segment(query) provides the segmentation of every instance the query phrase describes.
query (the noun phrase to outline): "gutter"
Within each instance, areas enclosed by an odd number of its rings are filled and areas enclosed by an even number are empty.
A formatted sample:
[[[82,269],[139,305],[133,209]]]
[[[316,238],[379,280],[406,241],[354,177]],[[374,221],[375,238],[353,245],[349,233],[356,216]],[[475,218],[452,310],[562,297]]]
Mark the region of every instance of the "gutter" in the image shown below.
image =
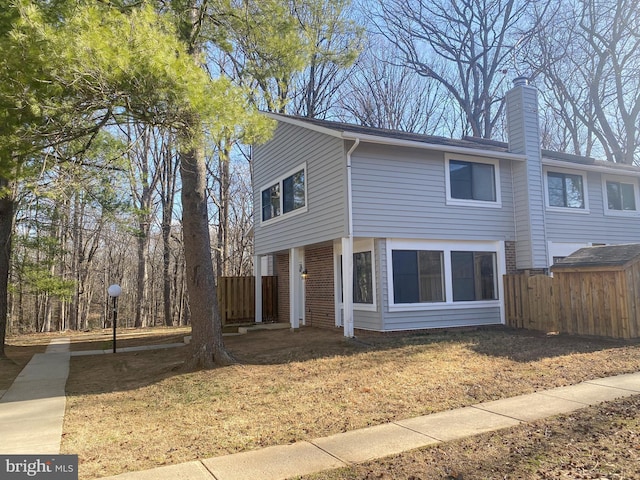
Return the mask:
[[[355,141],[353,145],[348,151],[346,156],[347,168],[347,197],[348,219],[348,235],[352,240],[353,236],[353,222],[352,199],[352,185],[351,187],[352,179],[352,154],[359,145],[360,143],[360,139],[355,137]]]
[[[515,161],[526,161],[526,155],[475,148],[454,146],[443,144],[436,144],[410,140],[364,134],[355,134],[352,132],[343,131],[341,137],[346,140],[353,140],[357,142],[361,141],[371,143],[420,149],[483,157],[495,159],[503,159]]]

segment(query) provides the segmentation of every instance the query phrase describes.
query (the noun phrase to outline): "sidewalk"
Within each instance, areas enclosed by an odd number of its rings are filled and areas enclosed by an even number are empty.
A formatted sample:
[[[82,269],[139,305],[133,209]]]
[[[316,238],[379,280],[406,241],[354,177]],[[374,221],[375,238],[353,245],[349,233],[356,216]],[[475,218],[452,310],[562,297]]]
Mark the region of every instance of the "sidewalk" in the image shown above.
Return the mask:
[[[69,371],[69,338],[52,339],[44,354],[35,354],[0,400],[0,437],[3,441],[0,445],[0,454],[59,454],[66,403],[65,387]]]
[[[532,394],[513,397],[429,415],[413,418],[301,442],[141,471],[126,473],[102,480],[278,480],[345,466],[399,453],[404,451],[514,426],[522,423],[569,412],[602,402],[632,395],[640,395],[640,373],[629,374],[587,381],[576,385],[552,389]],[[45,353],[35,355],[0,400],[0,454],[59,454],[65,408],[65,386],[69,370],[69,338],[54,339]],[[151,349],[158,346],[146,346],[142,349]]]

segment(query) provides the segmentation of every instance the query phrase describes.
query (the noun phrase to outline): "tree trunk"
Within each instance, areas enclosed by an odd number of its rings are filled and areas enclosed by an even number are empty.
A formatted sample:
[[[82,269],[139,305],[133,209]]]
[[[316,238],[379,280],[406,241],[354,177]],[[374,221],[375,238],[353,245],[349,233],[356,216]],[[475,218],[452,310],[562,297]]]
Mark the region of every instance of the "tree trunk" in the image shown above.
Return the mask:
[[[229,154],[226,149],[220,150],[219,155],[219,225],[217,235],[217,274],[219,278],[228,274],[229,248],[228,244],[229,216],[229,204],[231,200],[229,195],[230,187]]]
[[[191,356],[184,365],[189,369],[210,368],[216,365],[227,365],[233,363],[233,359],[224,346],[214,273],[212,261],[206,192],[206,167],[201,139],[192,137],[182,141],[183,149],[180,153],[181,162],[183,225],[184,247],[186,270],[186,280],[192,329]],[[198,118],[191,117],[189,123],[195,131],[200,132]]]
[[[137,270],[137,289],[134,327],[139,328],[147,325],[148,321],[148,292],[147,288],[148,278],[147,259],[148,255],[149,243],[148,227],[149,223],[145,222],[140,222],[137,240],[137,257],[138,261]],[[146,216],[146,213],[141,214]]]
[[[13,227],[14,200],[11,194],[7,192],[3,194],[2,190],[7,190],[9,183],[6,179],[0,178],[0,340],[0,357],[5,357],[5,349],[6,331],[8,312],[8,283],[10,271],[10,266],[11,244]]]

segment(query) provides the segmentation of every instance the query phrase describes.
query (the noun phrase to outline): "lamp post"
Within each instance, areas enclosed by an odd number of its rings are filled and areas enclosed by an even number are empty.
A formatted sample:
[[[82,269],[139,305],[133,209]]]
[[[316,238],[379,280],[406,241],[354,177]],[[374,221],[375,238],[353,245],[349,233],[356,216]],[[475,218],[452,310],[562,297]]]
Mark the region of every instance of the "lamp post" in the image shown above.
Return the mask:
[[[117,298],[121,295],[122,291],[121,286],[114,284],[108,287],[108,295],[113,298],[113,353],[116,353],[116,336],[117,314]]]

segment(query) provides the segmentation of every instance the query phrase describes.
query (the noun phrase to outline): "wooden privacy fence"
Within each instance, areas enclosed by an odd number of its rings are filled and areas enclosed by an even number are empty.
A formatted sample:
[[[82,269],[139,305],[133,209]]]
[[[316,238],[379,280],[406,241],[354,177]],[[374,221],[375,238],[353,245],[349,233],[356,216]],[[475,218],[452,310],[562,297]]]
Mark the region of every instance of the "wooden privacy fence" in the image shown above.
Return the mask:
[[[506,322],[508,326],[549,332],[554,331],[573,334],[602,336],[618,338],[635,338],[640,336],[640,308],[638,295],[628,295],[624,284],[625,272],[600,272],[555,273],[553,278],[543,275],[504,275],[504,286]]]
[[[255,315],[255,277],[251,276],[243,277],[218,277],[218,299],[223,325],[230,322],[254,321]],[[262,278],[262,314],[263,321],[277,321],[277,277],[273,276],[266,276]]]
[[[537,275],[533,276],[518,274],[518,275],[504,275],[505,314],[507,325],[518,328],[546,331],[558,331],[556,298],[553,293],[553,278],[545,275]]]

